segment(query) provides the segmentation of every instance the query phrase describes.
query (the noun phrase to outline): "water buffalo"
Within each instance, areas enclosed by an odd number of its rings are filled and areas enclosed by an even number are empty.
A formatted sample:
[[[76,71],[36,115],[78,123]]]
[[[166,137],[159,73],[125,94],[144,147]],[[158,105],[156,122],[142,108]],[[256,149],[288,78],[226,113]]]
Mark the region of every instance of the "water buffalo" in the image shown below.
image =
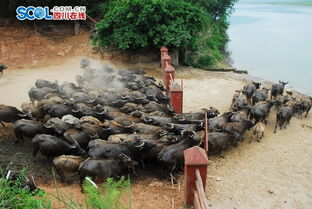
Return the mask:
[[[172,173],[176,167],[179,168],[184,164],[184,150],[197,144],[199,143],[193,139],[196,133],[192,131],[183,131],[182,134],[184,138],[179,142],[178,143],[167,146],[166,146],[159,152],[158,156],[158,160],[162,163],[163,163],[164,167],[161,171],[161,175],[164,176],[163,170],[164,172],[165,168],[165,167],[169,168],[169,174],[172,180],[175,180]]]
[[[88,144],[91,140],[92,138],[86,133],[82,131],[73,129],[68,129],[63,135],[66,140],[69,144],[74,144],[78,143],[81,148],[85,150],[87,150]]]
[[[131,142],[122,144],[106,143],[102,143],[98,146],[93,146],[95,147],[90,148],[89,153],[88,151],[89,156],[99,158],[110,159],[108,158],[118,159],[119,154],[123,153],[129,156],[134,159],[138,159],[141,153],[145,150],[147,150],[154,146],[155,145],[150,143],[137,140],[133,141],[135,142]]]
[[[310,97],[311,98],[306,98],[302,99],[294,105],[294,110],[296,114],[297,114],[299,118],[302,118],[302,116],[305,112],[305,117],[307,117],[312,105],[312,98]]]
[[[67,115],[63,116],[61,120],[67,123],[68,124],[69,124],[78,128],[80,127],[80,125],[81,121],[76,117],[73,117],[75,116],[68,114],[70,115]]]
[[[143,116],[142,119],[143,122],[147,124],[150,124],[163,127],[168,123],[172,123],[173,122],[173,118],[172,117],[160,116]]]
[[[243,89],[243,93],[247,96],[248,100],[250,100],[255,91],[260,88],[261,83],[252,81],[252,83],[244,86]]]
[[[256,123],[260,121],[263,122],[269,114],[270,112],[271,107],[274,105],[274,101],[261,101],[257,103],[256,103],[254,107],[251,109],[250,114],[250,120],[255,120]]]
[[[56,172],[60,177],[63,183],[64,181],[65,183],[66,178],[65,180],[67,174],[77,173],[80,165],[85,159],[79,156],[63,155],[56,157],[53,160],[53,165],[56,171]]]
[[[31,115],[32,117],[39,121],[43,116],[43,112],[37,107],[36,106],[35,104],[29,102],[25,102],[23,103],[22,103],[21,107],[23,112],[26,113],[32,114]]]
[[[17,120],[14,124],[13,127],[16,138],[16,144],[20,140],[24,141],[24,137],[28,138],[32,138],[37,134],[46,134],[53,133],[53,131],[49,128],[44,127],[42,123],[37,121],[22,119],[21,120]]]
[[[37,88],[41,88],[48,87],[48,88],[57,90],[59,88],[58,81],[53,82],[42,79],[37,79],[35,83],[35,85]]]
[[[43,100],[48,93],[56,92],[56,90],[46,87],[41,88],[33,87],[28,91],[28,94],[31,102],[38,101],[39,101]]]
[[[106,128],[101,125],[95,125],[88,123],[82,123],[81,126],[82,131],[91,136],[98,136],[102,139],[107,139],[109,135],[110,135],[112,131],[111,128]]]
[[[274,132],[275,134],[276,132],[277,126],[279,125],[281,131],[283,127],[283,125],[285,130],[287,126],[290,122],[290,121],[294,114],[293,107],[288,106],[284,106],[279,109],[276,114],[276,122]]]
[[[248,100],[247,96],[243,93],[238,93],[240,94],[235,94],[232,99],[232,104],[230,109],[233,110],[239,110],[241,109],[248,104]]]
[[[248,120],[244,120],[240,122],[233,122],[225,123],[222,128],[223,133],[224,132],[227,132],[232,134],[237,133],[243,136],[246,130],[251,130],[249,129],[255,125],[252,121]]]
[[[230,119],[233,114],[233,112],[227,112],[225,113],[220,116],[213,118],[209,119],[208,122],[208,127],[209,131],[212,131],[221,130],[224,124],[230,122]]]
[[[100,120],[94,117],[90,116],[84,116],[79,119],[80,123],[88,123],[94,125],[101,125],[102,123]]]
[[[101,139],[95,139],[91,140],[88,144],[88,148],[89,150],[95,147],[100,146],[104,144],[110,143],[108,141]]]
[[[124,104],[124,106],[120,108],[120,111],[124,113],[130,113],[135,111],[143,107],[142,106],[142,105],[137,104],[132,102],[127,102],[129,103]]]
[[[82,185],[84,180],[86,176],[93,178],[94,181],[97,182],[101,180],[104,180],[110,177],[119,178],[123,171],[126,170],[130,171],[135,175],[136,175],[134,166],[137,165],[137,162],[133,161],[130,157],[124,154],[120,154],[117,159],[103,159],[89,158],[80,164],[79,169],[80,181],[80,185]]]
[[[139,110],[146,113],[156,112],[154,111],[164,112],[165,114],[172,115],[174,111],[172,107],[170,106],[172,105],[167,104],[166,106],[156,103],[158,102],[151,101],[151,102],[143,106],[144,107]]]
[[[82,90],[79,86],[78,88],[74,83],[64,82],[61,86],[59,92],[60,90],[60,95],[67,98],[71,98],[72,96],[73,95],[78,92]]]
[[[252,103],[254,106],[257,102],[261,101],[264,101],[268,99],[268,95],[269,89],[265,87],[264,87],[260,90],[255,91],[252,97]]]
[[[198,131],[203,129],[204,128],[204,124],[202,120],[200,123],[196,124],[183,124],[167,123],[164,127],[164,129],[169,131],[172,132],[179,134],[183,131],[185,130],[192,131]]]
[[[58,135],[63,135],[63,133],[70,129],[74,127],[74,126],[58,118],[52,118],[48,120],[44,126],[48,128],[50,128]]]
[[[247,106],[243,107],[241,110],[234,112],[232,116],[231,117],[231,122],[240,122],[244,120],[248,119],[249,113],[251,109],[251,107]]]
[[[88,95],[82,92],[77,92],[75,93],[70,97],[74,99],[75,103],[86,103],[91,104],[95,102],[95,99],[92,98]]]
[[[178,123],[198,123],[198,121],[204,121],[205,117],[206,112],[207,113],[207,117],[208,119],[216,117],[221,113],[215,108],[214,107],[210,107],[210,109],[204,109],[204,108],[200,111],[199,112],[195,112],[187,113],[177,114],[173,116],[174,121]]]
[[[3,70],[7,69],[8,67],[3,64],[0,64],[0,68],[1,78],[3,75]]]
[[[289,83],[287,82],[279,81],[279,83],[275,84],[272,85],[271,90],[271,99],[275,98],[274,99],[279,95],[283,95],[285,85]]]
[[[242,138],[242,136],[236,133],[232,134],[225,132],[213,132],[208,134],[208,147],[209,155],[218,154],[222,155],[221,154],[221,152],[227,148],[229,146],[236,146]]]
[[[32,139],[33,149],[33,161],[35,161],[35,158],[38,152],[38,151],[45,156],[49,157],[53,157],[62,155],[73,154],[81,155],[86,154],[84,150],[80,148],[78,144],[74,145],[70,145],[63,140],[57,137],[45,134],[38,134]]]
[[[65,104],[57,104],[55,105],[54,105],[50,107],[49,108],[47,112],[51,117],[56,117],[61,118],[66,115],[71,114],[72,114],[72,106]]]
[[[146,124],[142,123],[135,123],[130,126],[134,132],[140,133],[143,134],[155,134],[159,131],[162,130],[162,127],[151,125]]]
[[[0,104],[0,122],[3,127],[6,126],[3,123],[3,122],[8,123],[14,123],[18,120],[25,118],[29,118],[30,116],[17,109],[16,107],[4,105]]]

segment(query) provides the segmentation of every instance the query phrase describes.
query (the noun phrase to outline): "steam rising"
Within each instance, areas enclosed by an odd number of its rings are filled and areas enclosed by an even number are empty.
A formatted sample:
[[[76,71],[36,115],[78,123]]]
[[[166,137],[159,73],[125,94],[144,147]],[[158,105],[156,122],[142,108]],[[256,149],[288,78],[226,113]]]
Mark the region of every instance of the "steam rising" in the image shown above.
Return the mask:
[[[124,84],[122,82],[119,78],[119,75],[117,71],[113,68],[107,65],[97,62],[93,61],[92,64],[88,58],[82,58],[80,65],[83,71],[83,75],[81,76],[76,76],[76,79],[79,85],[86,87],[85,85],[87,84],[89,88],[99,88],[105,90],[121,90],[125,88]]]

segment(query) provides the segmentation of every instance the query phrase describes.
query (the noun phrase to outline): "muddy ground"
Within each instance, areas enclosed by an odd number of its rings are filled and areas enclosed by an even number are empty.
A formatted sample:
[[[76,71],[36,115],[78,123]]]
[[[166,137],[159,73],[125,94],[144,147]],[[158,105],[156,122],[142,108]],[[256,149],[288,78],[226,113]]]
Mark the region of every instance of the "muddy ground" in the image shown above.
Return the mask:
[[[293,119],[288,129],[273,135],[274,117],[275,110],[272,110],[265,137],[260,143],[253,141],[250,145],[247,139],[237,147],[226,151],[223,158],[218,156],[210,158],[210,164],[208,169],[207,193],[212,208],[310,208],[312,197],[312,177],[311,173],[312,169],[311,161],[312,157],[312,130],[311,115],[303,120]],[[250,78],[244,75],[238,75],[231,73],[217,73],[185,68],[177,71],[177,77],[183,77],[184,89],[184,111],[195,111],[203,107],[214,106],[223,112],[228,110],[231,102],[231,98],[235,89],[240,89]],[[45,78],[50,80],[73,81],[76,74],[80,73],[79,64],[81,57],[72,57],[58,65],[52,65],[45,67],[23,69],[7,71],[5,75],[0,81],[0,93],[1,103],[19,106],[21,102],[28,101],[27,92],[37,78]],[[179,208],[183,206],[183,176],[180,174],[179,183],[172,188],[170,182],[159,179],[155,168],[147,171],[139,171],[141,177],[132,179],[131,192],[132,208]],[[12,167],[19,168],[27,164],[29,173],[34,176],[41,187],[51,192],[55,191],[54,179],[51,169],[51,160],[47,159],[39,154],[37,162],[32,163],[30,140],[16,145],[13,141],[14,137],[9,124],[6,129],[2,129],[0,147],[0,161],[2,165],[7,163],[15,153],[19,153],[15,158]],[[57,188],[62,188],[75,196],[77,200],[81,200],[81,194],[76,178],[69,187],[59,183],[58,177],[56,177]],[[145,66],[149,73],[161,80],[161,74],[156,63]],[[116,68],[124,68],[124,64],[118,63]],[[141,68],[144,66],[136,66],[132,65],[128,68]],[[250,132],[244,136],[249,140]],[[263,85],[270,86],[269,82]]]
[[[260,143],[253,141],[249,144],[250,131],[245,134],[246,140],[237,147],[226,151],[222,156],[210,157],[206,190],[211,208],[227,209],[232,208],[290,208],[307,209],[312,207],[312,114],[307,118],[300,120],[293,118],[287,130],[280,131],[273,135],[273,131],[275,110],[272,109],[264,139]],[[0,79],[0,103],[19,107],[21,103],[28,100],[27,91],[33,86],[36,79],[40,78],[63,81],[74,81],[74,75],[81,73],[79,63],[82,55],[98,59],[102,57],[92,53],[89,45],[88,34],[83,32],[80,36],[68,38],[62,41],[58,40],[49,40],[34,33],[27,29],[19,29],[10,28],[0,28],[0,33],[5,35],[0,37],[0,62],[8,63],[10,67]],[[184,89],[184,112],[197,110],[204,107],[214,106],[222,112],[229,110],[232,97],[235,89],[240,89],[252,79],[261,80],[247,75],[240,75],[229,73],[208,72],[196,69],[182,68],[177,71],[176,78],[183,77]],[[7,125],[7,127],[0,130],[0,165],[6,165],[17,152],[12,168],[20,168],[27,165],[29,169],[29,174],[33,175],[40,187],[49,192],[55,193],[55,187],[61,188],[66,193],[72,195],[77,202],[84,199],[76,180],[68,186],[61,184],[56,176],[56,186],[51,169],[51,160],[39,155],[36,163],[32,163],[30,141],[15,145],[11,125]],[[128,196],[132,203],[132,208],[183,208],[183,175],[180,175],[178,183],[172,187],[170,182],[159,179],[155,168],[147,171],[139,170],[140,177],[131,179],[131,192]],[[145,68],[149,74],[161,80],[161,75],[158,63],[142,64],[131,64],[113,59],[100,60],[117,68]],[[21,48],[27,48],[29,43],[32,49],[26,53]],[[64,56],[55,55],[61,50],[65,51]],[[264,86],[268,87],[272,84],[262,81]],[[21,37],[22,32],[28,32]]]

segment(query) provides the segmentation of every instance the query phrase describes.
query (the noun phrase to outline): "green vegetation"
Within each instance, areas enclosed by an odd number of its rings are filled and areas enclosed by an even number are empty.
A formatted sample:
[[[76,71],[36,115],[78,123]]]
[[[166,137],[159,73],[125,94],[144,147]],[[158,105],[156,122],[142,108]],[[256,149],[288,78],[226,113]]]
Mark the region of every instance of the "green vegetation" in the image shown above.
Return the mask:
[[[4,208],[25,209],[39,209],[43,208],[47,209],[52,208],[51,200],[56,200],[60,208],[80,209],[84,208],[81,204],[76,202],[67,194],[58,189],[57,190],[56,194],[45,193],[43,190],[39,190],[32,192],[24,188],[24,182],[27,171],[26,167],[18,173],[15,181],[6,179],[6,174],[9,169],[2,169],[0,166],[0,209]],[[89,179],[86,179],[83,187],[84,189],[86,207],[89,209],[115,209],[130,208],[130,201],[128,204],[122,203],[120,199],[126,192],[130,192],[130,181],[122,177],[120,180],[116,181],[111,178],[107,179],[100,189]]]
[[[97,24],[96,33],[93,40],[96,45],[103,47],[114,45],[118,48],[125,50],[129,49],[134,50],[143,48],[154,49],[162,46],[166,46],[173,50],[178,50],[183,64],[198,67],[207,67],[215,64],[223,59],[223,54],[228,38],[226,31],[229,25],[227,19],[234,5],[237,0],[115,0],[107,3],[102,21]]]
[[[0,208],[4,208],[25,209],[50,208],[51,208],[51,204],[49,199],[45,195],[44,191],[40,190],[39,191],[31,192],[27,189],[23,189],[22,186],[25,178],[25,174],[27,170],[26,168],[19,172],[16,180],[14,181],[7,180],[5,174],[5,170],[0,167]]]

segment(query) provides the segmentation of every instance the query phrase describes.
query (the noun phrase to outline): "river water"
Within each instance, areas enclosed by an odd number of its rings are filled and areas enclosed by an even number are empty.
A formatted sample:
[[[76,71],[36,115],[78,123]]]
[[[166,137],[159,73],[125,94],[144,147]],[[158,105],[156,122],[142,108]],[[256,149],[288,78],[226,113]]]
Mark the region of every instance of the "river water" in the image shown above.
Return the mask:
[[[234,67],[241,69],[246,69],[253,76],[260,77],[277,83],[279,80],[288,81],[290,86],[299,91],[307,94],[312,95],[312,6],[275,5],[249,4],[244,4],[240,3],[236,5],[235,10],[230,19],[231,24],[228,33],[231,40],[227,47],[231,52],[231,56]]]

